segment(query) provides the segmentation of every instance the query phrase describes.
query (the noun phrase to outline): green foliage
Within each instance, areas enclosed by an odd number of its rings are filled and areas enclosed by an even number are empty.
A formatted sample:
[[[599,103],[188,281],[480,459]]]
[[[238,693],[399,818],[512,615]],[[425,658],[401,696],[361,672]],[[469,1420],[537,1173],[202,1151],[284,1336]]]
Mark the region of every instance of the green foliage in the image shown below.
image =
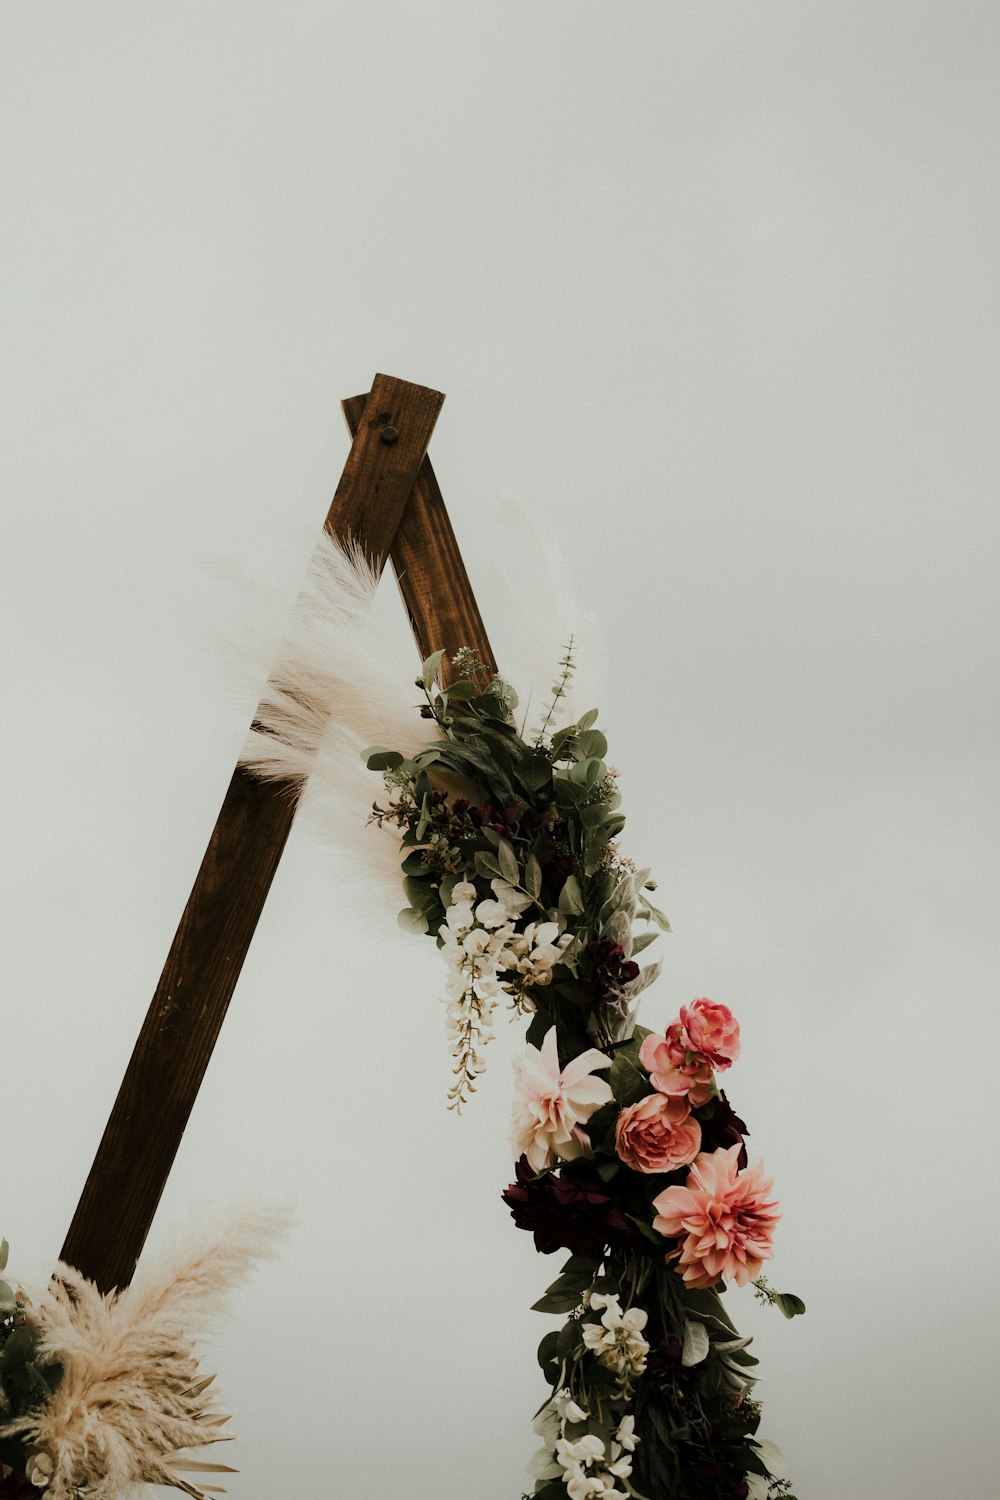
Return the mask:
[[[457,652],[451,663],[452,685],[444,689],[443,652],[429,656],[417,681],[442,738],[409,760],[394,749],[376,745],[364,753],[367,765],[383,776],[389,804],[373,808],[374,818],[394,823],[401,832],[401,875],[407,904],[398,920],[409,930],[438,938],[457,882],[472,883],[476,904],[517,893],[516,933],[533,923],[554,922],[568,940],[542,982],[502,976],[516,1008],[528,1014],[527,1041],[537,1048],[554,1025],[561,1068],[594,1046],[607,1052],[612,1101],[592,1113],[584,1128],[593,1152],[580,1179],[601,1209],[619,1217],[602,1260],[573,1255],[533,1307],[565,1320],[539,1344],[538,1363],[552,1391],[577,1404],[561,1428],[572,1442],[585,1434],[599,1437],[608,1451],[626,1410],[634,1417],[639,1441],[632,1473],[619,1483],[634,1500],[705,1500],[698,1466],[734,1476],[768,1473],[752,1440],[760,1410],[750,1395],[757,1361],[725,1312],[720,1291],[689,1289],[678,1275],[671,1245],[652,1228],[652,1199],[667,1186],[683,1182],[685,1173],[639,1174],[617,1157],[615,1131],[620,1112],[653,1091],[638,1054],[647,1030],[632,1025],[635,999],[659,968],[632,961],[670,924],[651,896],[656,883],[618,854],[615,844],[625,825],[616,776],[607,765],[608,745],[593,708],[570,724],[555,726],[574,668],[571,639],[540,730],[529,744],[511,720],[516,694],[469,650]],[[601,1359],[583,1335],[602,1319],[590,1300],[597,1293],[620,1298],[621,1308],[644,1311],[650,1356],[644,1373]],[[794,1294],[772,1292],[760,1278],[756,1292],[790,1318],[805,1310]],[[536,1486],[534,1500],[566,1500],[563,1480],[544,1478]]]
[[[37,1337],[28,1317],[25,1301],[6,1281],[0,1281],[0,1403],[6,1420],[21,1416],[49,1399],[62,1377],[62,1367],[56,1362],[42,1362],[38,1356]],[[0,1460],[20,1473],[24,1472],[25,1454],[22,1446],[16,1439],[0,1439]],[[6,1268],[9,1247],[5,1239],[0,1246],[0,1269]]]

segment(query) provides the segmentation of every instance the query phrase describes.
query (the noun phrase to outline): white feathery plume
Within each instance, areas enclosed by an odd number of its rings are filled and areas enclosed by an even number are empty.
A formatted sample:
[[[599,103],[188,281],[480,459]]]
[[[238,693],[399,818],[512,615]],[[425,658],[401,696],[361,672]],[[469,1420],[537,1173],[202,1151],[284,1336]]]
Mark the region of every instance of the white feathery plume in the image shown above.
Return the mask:
[[[360,752],[376,743],[413,755],[439,737],[433,722],[419,717],[414,679],[418,662],[399,661],[398,640],[370,609],[378,580],[360,550],[344,551],[324,532],[311,561],[306,580],[259,705],[256,720],[241,755],[241,763],[263,779],[309,784],[304,804],[331,843],[362,856],[367,865],[399,882],[399,830],[365,827],[372,803],[382,790],[380,779],[367,769]]]
[[[274,1256],[290,1222],[286,1210],[257,1206],[194,1230],[174,1252],[143,1266],[133,1287],[104,1294],[74,1269],[60,1262],[48,1287],[25,1311],[37,1337],[40,1361],[62,1363],[63,1377],[49,1401],[0,1428],[0,1436],[16,1436],[48,1479],[46,1493],[50,1500],[72,1500],[82,1485],[89,1500],[119,1500],[140,1482],[172,1486],[199,1500],[216,1488],[205,1483],[199,1487],[181,1477],[186,1472],[213,1475],[236,1471],[191,1455],[193,1451],[229,1438],[220,1429],[229,1419],[214,1409],[213,1375],[200,1375],[195,1347],[219,1323],[229,1293],[261,1259]]]
[[[503,497],[486,532],[491,546],[481,557],[470,547],[469,569],[490,638],[503,673],[516,689],[520,702],[514,716],[529,741],[533,739],[553,698],[552,688],[560,676],[560,663],[572,638],[575,669],[556,710],[550,730],[569,723],[598,704],[600,680],[605,667],[603,630],[595,612],[581,603],[563,552],[554,537],[513,497]]]
[[[325,532],[313,555],[304,586],[270,672],[253,727],[241,755],[241,763],[261,778],[306,785],[302,805],[331,846],[350,851],[353,877],[369,872],[399,882],[399,830],[366,826],[372,804],[383,788],[360,757],[365,747],[379,743],[411,757],[440,737],[436,725],[418,714],[418,695],[408,661],[400,660],[399,639],[371,607],[378,580],[360,549],[345,551]],[[474,562],[470,571],[484,580],[483,612],[487,619],[492,598],[512,669],[507,673],[521,700],[515,717],[529,739],[544,720],[568,641],[574,638],[574,672],[550,729],[595,705],[586,697],[600,668],[600,634],[592,614],[578,607],[568,572],[556,549],[515,502],[507,502],[489,536],[494,544],[480,566]],[[494,545],[498,533],[512,538],[509,548]],[[499,561],[504,555],[513,559],[511,573]]]

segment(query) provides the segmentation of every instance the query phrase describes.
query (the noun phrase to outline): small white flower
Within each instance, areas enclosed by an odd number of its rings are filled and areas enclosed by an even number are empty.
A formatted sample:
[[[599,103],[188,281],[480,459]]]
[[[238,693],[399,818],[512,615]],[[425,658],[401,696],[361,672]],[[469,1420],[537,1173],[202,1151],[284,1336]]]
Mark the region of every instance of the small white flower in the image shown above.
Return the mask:
[[[575,1401],[571,1400],[567,1402],[563,1413],[566,1420],[575,1423],[583,1422],[587,1420],[587,1415]]]
[[[623,1417],[615,1434],[615,1438],[622,1448],[629,1452],[633,1452],[638,1441],[634,1431],[635,1421],[634,1415],[630,1413]]]
[[[457,883],[452,889],[451,898],[452,905],[467,905],[471,908],[477,897],[478,893],[474,884],[467,881]]]
[[[475,909],[476,920],[483,926],[489,928],[495,928],[499,927],[507,922],[509,915],[507,907],[500,901],[487,899],[480,902]]]
[[[622,1313],[618,1296],[595,1293],[591,1299],[591,1308],[605,1309],[600,1324],[588,1323],[583,1325],[582,1334],[586,1347],[596,1354],[601,1362],[621,1376],[637,1375],[643,1373],[650,1346],[641,1335],[649,1316],[644,1310],[634,1307]]]
[[[51,1456],[45,1450],[40,1450],[31,1456],[28,1462],[26,1476],[29,1482],[37,1488],[41,1489],[46,1487],[49,1483],[52,1475],[53,1463]]]

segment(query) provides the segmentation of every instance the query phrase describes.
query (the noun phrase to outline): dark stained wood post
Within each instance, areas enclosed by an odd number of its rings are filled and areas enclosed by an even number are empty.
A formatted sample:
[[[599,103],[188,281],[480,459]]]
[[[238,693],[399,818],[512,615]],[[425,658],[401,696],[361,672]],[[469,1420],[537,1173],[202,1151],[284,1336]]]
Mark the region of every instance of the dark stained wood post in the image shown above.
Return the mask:
[[[293,787],[262,783],[239,767],[234,774],[62,1250],[62,1256],[105,1291],[129,1284],[200,1086],[294,818],[298,794]],[[444,398],[439,392],[379,374],[355,413],[353,444],[325,525],[338,540],[357,539],[380,572],[393,545]],[[407,554],[406,568],[417,577],[418,561]],[[432,607],[426,628],[437,626]],[[441,573],[430,587],[441,588]]]
[[[497,666],[429,457],[425,457],[388,551],[422,659],[443,647],[450,655],[464,645],[475,649],[486,666],[495,673]],[[366,396],[354,396],[341,403],[352,435],[356,433],[365,411]]]

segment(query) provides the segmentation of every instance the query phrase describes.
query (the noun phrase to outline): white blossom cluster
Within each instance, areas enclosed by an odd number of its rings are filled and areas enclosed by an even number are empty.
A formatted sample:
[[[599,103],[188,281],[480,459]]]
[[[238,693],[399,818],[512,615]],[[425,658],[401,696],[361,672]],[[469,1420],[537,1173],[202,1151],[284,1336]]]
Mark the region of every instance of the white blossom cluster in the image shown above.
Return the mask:
[[[581,1330],[586,1347],[597,1355],[599,1360],[621,1377],[626,1378],[644,1373],[650,1346],[641,1334],[648,1320],[648,1312],[636,1307],[629,1308],[623,1314],[618,1296],[593,1293],[588,1304],[597,1310],[604,1309],[600,1323],[585,1323]]]
[[[630,1413],[622,1418],[610,1441],[610,1453],[601,1437],[588,1433],[574,1441],[564,1436],[567,1423],[587,1422],[588,1414],[572,1399],[568,1390],[564,1389],[555,1393],[533,1424],[546,1443],[529,1468],[529,1472],[537,1479],[561,1478],[566,1485],[568,1500],[629,1500],[626,1491],[617,1487],[617,1481],[628,1479],[632,1470],[632,1454],[639,1440],[634,1431],[634,1418]]]
[[[446,1023],[458,1080],[449,1093],[450,1105],[459,1107],[485,1065],[481,1049],[493,1036],[493,1015],[502,992],[522,995],[524,987],[550,983],[553,967],[572,940],[570,934],[562,933],[562,919],[531,923],[520,933],[514,925],[532,899],[499,877],[490,882],[495,897],[476,901],[477,887],[468,880],[456,884],[439,934],[449,971],[446,983],[447,1011]]]

